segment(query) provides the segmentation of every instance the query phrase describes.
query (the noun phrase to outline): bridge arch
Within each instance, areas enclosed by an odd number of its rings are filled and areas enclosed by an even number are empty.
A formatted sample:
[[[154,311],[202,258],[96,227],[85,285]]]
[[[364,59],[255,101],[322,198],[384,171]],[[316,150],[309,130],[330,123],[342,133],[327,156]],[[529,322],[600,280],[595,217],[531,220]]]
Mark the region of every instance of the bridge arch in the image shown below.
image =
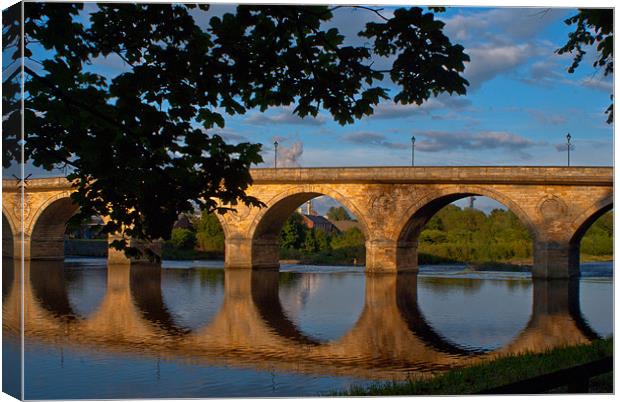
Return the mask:
[[[227,211],[226,214],[221,214],[217,212],[211,213],[216,217],[219,224],[224,234],[225,239],[232,235],[232,233],[227,217],[233,215],[237,216],[243,208],[249,208],[242,206],[231,206],[236,210],[232,211]]]
[[[577,264],[579,260],[579,248],[581,240],[592,224],[600,217],[607,212],[613,209],[613,192],[605,197],[602,198],[593,203],[590,207],[580,214],[572,223],[572,234],[570,242],[572,252],[576,254]]]
[[[31,259],[61,260],[64,259],[64,236],[67,222],[78,210],[78,206],[72,201],[67,193],[61,193],[55,195],[47,200],[38,208],[31,221],[30,226],[26,232],[30,234],[30,255]]]
[[[364,235],[367,241],[369,232],[365,216],[355,204],[348,198],[328,185],[307,185],[292,187],[278,194],[266,202],[267,206],[259,211],[248,228],[247,235],[251,242],[251,259],[254,268],[279,268],[279,245],[278,240],[280,232],[287,218],[302,204],[314,198],[321,196],[328,196],[339,202],[355,215],[361,224]]]
[[[517,216],[527,229],[533,241],[539,236],[537,227],[533,220],[514,200],[498,191],[487,187],[459,185],[451,188],[440,188],[417,200],[409,207],[403,215],[403,223],[397,230],[397,243],[396,264],[399,269],[413,267],[417,267],[417,250],[419,235],[430,219],[443,208],[456,201],[471,196],[485,196],[501,203]]]

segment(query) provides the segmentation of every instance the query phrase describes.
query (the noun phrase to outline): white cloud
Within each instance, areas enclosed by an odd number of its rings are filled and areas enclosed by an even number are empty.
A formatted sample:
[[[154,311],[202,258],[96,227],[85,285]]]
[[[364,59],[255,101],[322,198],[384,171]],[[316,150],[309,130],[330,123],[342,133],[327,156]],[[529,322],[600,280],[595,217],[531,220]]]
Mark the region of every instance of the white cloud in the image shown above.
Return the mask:
[[[437,153],[441,152],[463,150],[482,151],[500,149],[518,153],[521,159],[528,159],[530,155],[526,150],[538,145],[544,145],[544,142],[537,142],[522,136],[508,132],[492,131],[487,131],[474,133],[468,132],[423,131],[415,133],[416,138],[415,147],[416,151],[428,153]],[[411,143],[407,140],[402,142],[390,141],[384,134],[373,132],[354,132],[346,135],[342,138],[348,142],[374,148],[384,148],[394,150],[407,150],[411,148]]]
[[[456,41],[486,41],[490,40],[512,42],[519,40],[534,38],[548,26],[565,18],[571,11],[567,9],[553,8],[546,9],[538,8],[499,8],[483,12],[461,14],[445,19],[446,25],[445,30],[449,37]]]
[[[237,143],[242,142],[248,142],[249,140],[246,136],[234,131],[230,130],[223,130],[212,133],[218,135],[228,142],[233,142]]]
[[[568,145],[566,144],[568,143],[556,143],[558,144],[554,144],[554,148],[559,152],[567,152]],[[570,144],[570,151],[575,150],[575,146],[574,144]]]
[[[542,124],[551,125],[561,125],[566,124],[568,120],[567,116],[550,112],[546,112],[539,109],[525,109],[531,115],[539,122]]]
[[[461,110],[471,105],[471,101],[467,98],[455,96],[443,95],[438,97],[429,99],[421,105],[409,104],[405,105],[391,101],[385,101],[378,104],[374,109],[374,114],[369,118],[380,119],[384,119],[401,118],[416,115],[426,115],[435,110],[446,109]]]
[[[367,132],[355,132],[347,134],[342,138],[346,141],[358,144],[383,147],[393,149],[406,149],[409,145],[402,143],[388,141],[385,135],[377,133]]]
[[[467,52],[470,56],[471,62],[467,64],[464,74],[465,78],[470,82],[471,88],[479,88],[483,83],[492,79],[499,75],[515,69],[520,66],[526,63],[531,56],[535,53],[535,47],[529,44],[521,44],[519,45],[493,46],[489,45],[467,49]]]
[[[418,139],[415,145],[416,149],[425,152],[440,152],[459,149],[466,150],[483,150],[504,149],[510,151],[519,151],[524,158],[529,155],[523,151],[533,146],[542,144],[519,135],[506,132],[492,131],[488,131],[475,133],[463,132],[425,131],[416,133]]]
[[[582,86],[610,93],[613,92],[613,81],[610,76],[606,77],[597,77],[585,78],[579,81],[579,84]]]
[[[267,125],[278,125],[282,124],[299,125],[305,125],[316,126],[325,124],[326,118],[319,114],[317,117],[309,116],[302,118],[293,113],[293,107],[281,107],[279,108],[275,108],[271,111],[262,113],[260,112],[253,113],[243,120],[248,124],[264,126]]]

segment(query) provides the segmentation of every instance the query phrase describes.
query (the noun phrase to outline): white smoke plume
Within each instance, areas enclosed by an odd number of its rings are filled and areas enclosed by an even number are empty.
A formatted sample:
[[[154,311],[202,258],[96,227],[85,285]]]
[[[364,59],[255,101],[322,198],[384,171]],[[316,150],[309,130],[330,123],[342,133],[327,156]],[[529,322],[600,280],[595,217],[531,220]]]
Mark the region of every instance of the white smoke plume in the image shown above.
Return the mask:
[[[277,154],[277,163],[278,167],[300,167],[300,159],[303,153],[303,142],[298,140],[287,147],[280,145],[278,147]]]

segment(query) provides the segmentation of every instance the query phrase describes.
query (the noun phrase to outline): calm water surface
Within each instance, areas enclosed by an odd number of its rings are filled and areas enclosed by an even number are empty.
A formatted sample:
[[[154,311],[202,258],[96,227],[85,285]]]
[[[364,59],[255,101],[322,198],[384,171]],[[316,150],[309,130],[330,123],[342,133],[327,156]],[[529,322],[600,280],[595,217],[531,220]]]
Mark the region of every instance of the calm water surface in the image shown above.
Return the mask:
[[[532,281],[529,274],[497,272],[465,272],[462,266],[422,267],[419,276],[408,274],[366,276],[361,268],[286,265],[278,272],[223,271],[222,262],[164,262],[164,269],[115,267],[107,268],[105,260],[74,259],[63,262],[31,262],[26,271],[25,296],[25,398],[30,399],[53,399],[260,396],[310,396],[376,381],[419,377],[498,356],[578,343],[613,334],[612,263],[582,264],[582,277],[577,281]],[[3,261],[3,364],[18,366],[19,288],[12,261]]]

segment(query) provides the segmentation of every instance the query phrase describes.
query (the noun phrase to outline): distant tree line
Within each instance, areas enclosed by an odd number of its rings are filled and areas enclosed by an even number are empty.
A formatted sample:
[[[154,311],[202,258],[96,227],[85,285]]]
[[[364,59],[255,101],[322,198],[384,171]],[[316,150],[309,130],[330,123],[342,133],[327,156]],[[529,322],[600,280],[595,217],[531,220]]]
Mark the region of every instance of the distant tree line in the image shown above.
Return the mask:
[[[334,221],[350,221],[354,220],[349,214],[347,210],[343,207],[330,207],[327,212],[326,215],[327,219],[328,219],[333,222]]]
[[[488,215],[479,210],[471,208],[461,208],[451,204],[439,211],[428,223],[420,235],[418,249],[420,263],[449,262],[479,263],[486,262],[531,262],[533,242],[527,229],[515,214],[509,210],[495,209]],[[583,237],[581,244],[581,255],[589,257],[607,257],[613,255],[613,213],[610,211],[596,220]]]
[[[480,210],[469,208],[461,208],[451,204],[441,210],[433,216],[421,233],[419,239],[418,252],[422,261],[427,259],[443,261],[472,263],[477,262],[527,260],[532,257],[532,241],[529,233],[515,214],[510,211],[495,208],[489,215]]]
[[[418,246],[419,260],[421,264],[455,262],[465,263],[530,261],[532,257],[532,240],[528,231],[515,214],[508,210],[494,209],[488,214],[476,209],[448,205],[431,218],[420,235]],[[285,222],[280,234],[280,255],[282,259],[293,259],[316,264],[363,264],[365,260],[365,237],[361,230],[355,227],[342,232],[331,233],[315,228],[310,229],[304,224],[302,215],[295,212]],[[192,220],[192,228],[174,228],[166,249],[171,259],[180,250],[188,250],[192,253],[202,253],[214,257],[222,257],[224,250],[224,234],[216,216],[204,212],[200,217]],[[599,218],[586,233],[581,244],[582,256],[605,257],[613,255],[613,212],[608,212]],[[332,207],[328,213],[329,220],[353,220],[345,209]]]
[[[609,211],[596,220],[588,230],[582,239],[581,244],[581,251],[582,255],[597,256],[611,256],[613,253],[613,212]]]

